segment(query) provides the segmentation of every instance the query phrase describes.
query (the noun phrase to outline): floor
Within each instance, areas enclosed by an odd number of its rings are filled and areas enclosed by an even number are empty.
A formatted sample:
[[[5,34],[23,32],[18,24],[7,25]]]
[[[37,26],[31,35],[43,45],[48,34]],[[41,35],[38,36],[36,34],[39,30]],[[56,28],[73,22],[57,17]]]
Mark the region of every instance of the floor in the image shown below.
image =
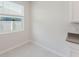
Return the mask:
[[[1,57],[56,57],[58,56],[48,51],[37,45],[33,43],[29,43],[27,44],[26,44],[18,48],[12,50],[1,55],[0,56]]]

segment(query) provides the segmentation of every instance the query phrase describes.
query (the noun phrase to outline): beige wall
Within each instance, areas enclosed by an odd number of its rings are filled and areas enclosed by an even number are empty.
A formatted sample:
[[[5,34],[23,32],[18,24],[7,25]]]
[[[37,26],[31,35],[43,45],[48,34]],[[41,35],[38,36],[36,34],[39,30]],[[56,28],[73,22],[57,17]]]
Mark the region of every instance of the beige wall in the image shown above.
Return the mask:
[[[55,2],[51,1],[53,2],[32,2],[32,33],[34,41],[41,44],[42,45],[46,47],[52,51],[53,51],[53,50],[57,52],[57,54],[64,56],[69,56],[70,54],[70,50],[69,46],[65,40],[66,40],[66,38],[68,30],[67,31],[68,27],[68,25],[69,21],[68,23],[69,19],[69,7],[68,2],[64,2],[60,1],[59,3],[59,1]]]

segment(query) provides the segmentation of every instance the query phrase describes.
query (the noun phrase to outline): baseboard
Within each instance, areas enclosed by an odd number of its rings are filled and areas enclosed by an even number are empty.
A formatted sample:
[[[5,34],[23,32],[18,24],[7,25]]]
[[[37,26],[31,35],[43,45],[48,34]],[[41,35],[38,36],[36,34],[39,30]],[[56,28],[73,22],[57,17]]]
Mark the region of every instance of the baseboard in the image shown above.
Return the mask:
[[[37,42],[30,40],[26,41],[25,41],[21,43],[16,45],[17,46],[13,46],[9,48],[2,51],[0,51],[0,55],[7,52],[19,47],[30,42],[31,42],[45,49],[50,52],[51,52],[59,57],[68,57],[68,56],[61,53],[53,49],[51,49]]]
[[[26,41],[25,41],[21,43],[16,45],[17,46],[13,46],[9,48],[2,51],[0,51],[0,55],[7,52],[19,47],[32,41],[30,40]]]
[[[57,51],[53,49],[51,49],[37,42],[33,41],[33,43],[49,51],[50,52],[51,52],[59,57],[67,57],[69,56],[65,55],[64,54]]]

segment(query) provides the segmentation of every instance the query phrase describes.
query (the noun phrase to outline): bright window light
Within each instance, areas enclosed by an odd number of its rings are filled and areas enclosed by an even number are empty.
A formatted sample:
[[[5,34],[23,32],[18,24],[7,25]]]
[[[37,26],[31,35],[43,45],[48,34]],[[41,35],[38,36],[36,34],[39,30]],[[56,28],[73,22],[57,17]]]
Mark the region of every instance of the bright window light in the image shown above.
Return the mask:
[[[6,1],[8,2],[5,1],[1,2],[0,0],[0,33],[4,33],[17,32],[25,30],[24,29],[24,6],[17,4],[13,2],[10,2]]]

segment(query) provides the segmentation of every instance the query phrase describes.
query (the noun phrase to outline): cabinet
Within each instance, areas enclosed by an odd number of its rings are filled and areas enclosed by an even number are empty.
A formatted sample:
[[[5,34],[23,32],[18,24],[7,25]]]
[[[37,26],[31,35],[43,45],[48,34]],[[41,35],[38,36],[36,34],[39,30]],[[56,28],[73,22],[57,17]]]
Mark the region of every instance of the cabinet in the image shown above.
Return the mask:
[[[72,3],[72,21],[70,22],[77,24],[79,23],[79,2],[77,1],[73,2]]]
[[[79,44],[69,43],[70,47],[70,57],[79,57]]]
[[[73,34],[69,34],[69,36],[67,36],[67,41],[69,42],[69,46],[70,46],[70,55],[71,57],[79,57],[79,1],[70,2],[70,19],[69,20],[70,20],[70,23],[69,23],[69,31],[70,33],[73,33]],[[74,35],[73,35],[74,34]],[[68,40],[69,40],[69,41]]]

